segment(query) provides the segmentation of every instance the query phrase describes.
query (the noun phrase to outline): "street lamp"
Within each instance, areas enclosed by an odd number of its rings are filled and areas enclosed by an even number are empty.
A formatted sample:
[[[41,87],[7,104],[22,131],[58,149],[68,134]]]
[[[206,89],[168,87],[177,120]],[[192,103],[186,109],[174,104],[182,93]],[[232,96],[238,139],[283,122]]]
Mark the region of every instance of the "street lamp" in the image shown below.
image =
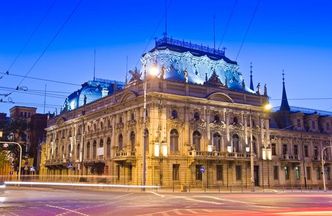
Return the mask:
[[[144,111],[143,118],[143,160],[142,179],[142,185],[143,185],[142,189],[143,191],[145,190],[144,186],[146,185],[146,178],[147,174],[146,163],[146,143],[147,145],[146,141],[147,133],[146,135],[147,130],[146,125],[147,105],[147,75],[146,66],[144,66],[143,90],[144,92],[143,113]],[[153,77],[158,75],[159,73],[159,69],[157,65],[155,63],[151,65],[148,72],[149,72],[149,74],[153,76]]]
[[[3,144],[4,146],[6,145],[13,144],[18,145],[20,150],[19,165],[18,177],[18,181],[20,181],[21,174],[21,170],[22,154],[22,148],[20,144],[16,142],[8,142],[0,141],[0,144]]]
[[[323,178],[323,182],[324,192],[328,191],[327,190],[326,188],[325,173],[324,166],[325,162],[323,157],[325,156],[323,155],[325,150],[329,148],[332,148],[332,146],[324,146],[326,147],[322,148],[321,155],[321,162],[322,170]]]

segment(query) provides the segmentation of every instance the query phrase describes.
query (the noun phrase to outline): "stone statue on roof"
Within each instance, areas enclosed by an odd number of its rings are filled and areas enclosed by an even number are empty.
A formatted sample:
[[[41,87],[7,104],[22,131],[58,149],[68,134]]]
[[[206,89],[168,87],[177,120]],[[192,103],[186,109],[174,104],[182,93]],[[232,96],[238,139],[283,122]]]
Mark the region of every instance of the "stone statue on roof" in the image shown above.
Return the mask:
[[[256,88],[257,88],[256,94],[257,93],[259,96],[260,94],[260,83],[258,83]]]

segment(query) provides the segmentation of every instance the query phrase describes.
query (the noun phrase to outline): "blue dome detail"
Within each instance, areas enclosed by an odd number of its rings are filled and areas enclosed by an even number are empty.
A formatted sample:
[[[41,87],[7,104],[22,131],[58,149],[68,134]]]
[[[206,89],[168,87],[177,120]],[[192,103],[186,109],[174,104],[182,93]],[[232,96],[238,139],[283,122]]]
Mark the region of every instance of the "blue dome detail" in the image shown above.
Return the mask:
[[[91,80],[84,83],[82,85],[81,89],[78,90],[69,95],[65,100],[62,111],[68,111],[73,110],[85,104],[90,103],[99,99],[106,96],[111,95],[116,92],[116,91],[124,88],[124,83],[119,81],[102,79],[98,79],[96,78],[95,80]]]

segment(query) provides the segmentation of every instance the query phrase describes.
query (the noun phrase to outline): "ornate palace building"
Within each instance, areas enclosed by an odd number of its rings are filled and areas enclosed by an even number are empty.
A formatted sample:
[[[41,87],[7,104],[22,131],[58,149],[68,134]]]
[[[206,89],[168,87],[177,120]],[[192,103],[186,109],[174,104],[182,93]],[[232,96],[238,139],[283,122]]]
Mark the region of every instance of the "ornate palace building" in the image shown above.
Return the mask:
[[[153,49],[143,55],[141,60],[142,66],[140,70],[131,71],[132,79],[127,83],[103,80],[95,80],[87,82],[67,99],[61,114],[49,120],[42,164],[45,175],[76,176],[84,176],[86,181],[90,181],[89,176],[102,176],[106,182],[124,184],[145,185],[158,185],[169,187],[176,185],[189,185],[193,187],[231,187],[249,187],[253,184],[266,187],[289,186],[307,186],[322,185],[321,153],[324,148],[332,145],[332,113],[298,109],[289,106],[284,81],[282,103],[279,108],[270,112],[263,109],[268,100],[266,85],[262,91],[259,85],[254,89],[251,75],[250,85],[246,86],[237,63],[224,56],[226,52],[165,37],[157,41]],[[331,186],[331,147],[323,151],[327,183]]]

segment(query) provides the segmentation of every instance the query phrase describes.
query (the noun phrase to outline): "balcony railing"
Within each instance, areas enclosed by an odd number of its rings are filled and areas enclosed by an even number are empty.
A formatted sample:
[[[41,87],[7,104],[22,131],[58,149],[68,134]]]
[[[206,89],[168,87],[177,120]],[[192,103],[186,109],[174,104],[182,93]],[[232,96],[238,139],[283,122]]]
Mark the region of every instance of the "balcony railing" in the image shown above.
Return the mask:
[[[248,159],[250,158],[250,154],[251,153],[230,152],[232,153],[226,152],[220,152],[214,151],[210,152],[206,151],[199,151],[191,150],[193,151],[189,151],[189,156],[205,158],[215,158],[232,159]]]

